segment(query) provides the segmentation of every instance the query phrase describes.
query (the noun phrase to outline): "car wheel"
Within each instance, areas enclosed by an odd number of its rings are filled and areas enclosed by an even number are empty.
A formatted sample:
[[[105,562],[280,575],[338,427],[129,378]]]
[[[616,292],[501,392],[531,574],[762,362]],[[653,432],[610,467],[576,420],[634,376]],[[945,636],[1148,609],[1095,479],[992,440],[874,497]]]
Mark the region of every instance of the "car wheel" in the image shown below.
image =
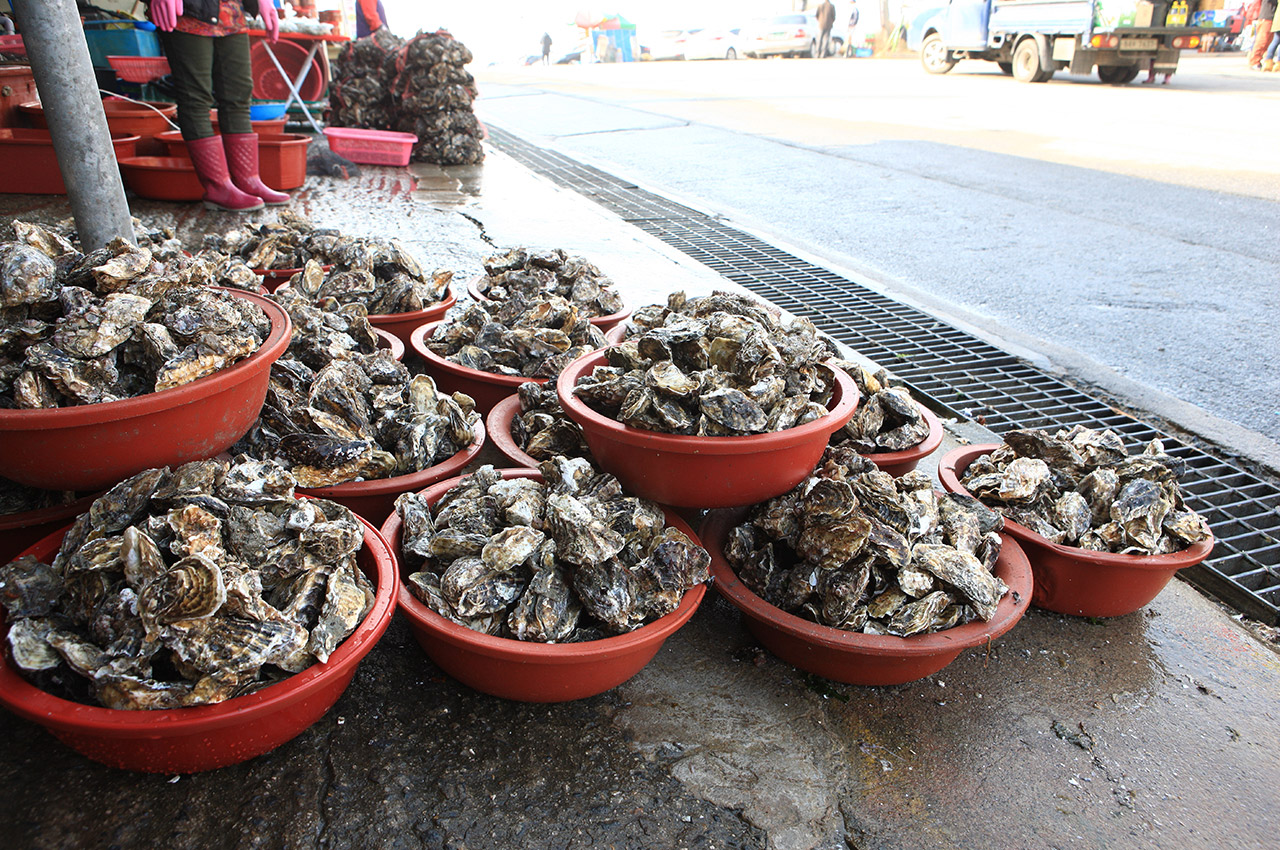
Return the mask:
[[[816,41],[811,41],[807,51],[804,55],[810,58],[818,58],[818,50]]]
[[[1017,45],[1014,51],[1012,59],[1012,76],[1020,82],[1043,82],[1049,79],[1054,73],[1053,68],[1046,70],[1041,67],[1040,60],[1039,47],[1033,38],[1027,38]]]
[[[921,62],[924,69],[927,73],[938,75],[947,73],[955,67],[957,60],[953,59],[943,43],[941,35],[935,32],[926,37],[921,47]]]
[[[1012,75],[1013,71],[1013,66],[1011,62],[998,62],[998,67],[1004,75]]]
[[[731,61],[735,60],[738,58],[736,50],[730,46],[727,51],[725,55],[725,59]]]

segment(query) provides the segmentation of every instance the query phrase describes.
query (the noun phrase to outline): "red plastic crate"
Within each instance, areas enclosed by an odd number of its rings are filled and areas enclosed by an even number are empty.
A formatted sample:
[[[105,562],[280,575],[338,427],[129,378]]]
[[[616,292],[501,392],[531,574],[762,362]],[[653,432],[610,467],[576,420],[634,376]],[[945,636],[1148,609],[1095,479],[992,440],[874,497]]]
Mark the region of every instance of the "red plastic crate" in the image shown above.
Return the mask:
[[[156,57],[144,56],[112,55],[107,57],[108,62],[119,78],[129,82],[138,83],[146,83],[154,81],[169,74],[171,70],[167,58],[162,56]]]
[[[12,55],[26,55],[26,49],[21,35],[5,35],[0,37],[0,53],[4,53]]]
[[[401,132],[329,127],[324,130],[331,151],[355,163],[382,165],[404,166],[409,163],[413,147],[418,141],[417,135]]]

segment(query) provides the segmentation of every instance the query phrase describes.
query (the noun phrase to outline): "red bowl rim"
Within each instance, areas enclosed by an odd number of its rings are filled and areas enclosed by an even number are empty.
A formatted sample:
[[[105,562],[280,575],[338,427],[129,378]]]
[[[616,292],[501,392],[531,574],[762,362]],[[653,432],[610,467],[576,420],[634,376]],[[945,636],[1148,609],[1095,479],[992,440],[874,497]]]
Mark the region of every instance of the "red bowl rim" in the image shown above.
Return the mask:
[[[112,738],[157,738],[210,731],[251,723],[307,697],[327,686],[329,681],[356,665],[374,646],[385,631],[394,612],[394,591],[398,581],[397,561],[391,548],[371,524],[356,515],[364,527],[364,543],[372,552],[378,584],[374,604],[356,630],[337,647],[327,662],[315,664],[303,671],[253,693],[216,704],[172,709],[140,710],[111,709],[68,701],[45,692],[26,681],[0,652],[0,702],[16,714],[48,728],[82,735],[89,734]],[[70,525],[33,544],[25,552],[31,552],[66,534]],[[0,627],[7,635],[7,622],[0,615]]]
[[[275,280],[286,281],[294,275],[303,271],[303,268],[278,269],[265,269],[255,268],[251,270],[256,274],[270,280]],[[331,270],[335,264],[333,263],[322,264],[322,268],[325,272]]]
[[[417,355],[425,360],[432,366],[448,374],[480,383],[516,388],[521,384],[527,382],[545,383],[548,379],[544,378],[506,375],[478,370],[449,361],[430,350],[425,341],[444,320],[439,320],[421,325],[413,330],[410,337],[410,346]]]
[[[599,327],[607,327],[611,329],[626,320],[633,313],[629,308],[615,313],[592,317],[588,319],[590,323]],[[467,284],[467,292],[475,300],[482,303],[495,303],[479,290],[479,282],[486,276],[478,276],[469,280]]]
[[[1003,527],[1009,534],[1023,542],[1054,552],[1063,557],[1100,566],[1121,567],[1155,571],[1167,571],[1180,569],[1200,563],[1209,555],[1216,541],[1213,535],[1176,552],[1158,555],[1143,555],[1102,552],[1055,543],[1017,522],[1005,518]],[[999,448],[1002,444],[990,443],[957,447],[948,452],[938,462],[938,476],[943,488],[950,492],[973,496],[960,482],[960,477],[974,460]]]
[[[711,570],[717,591],[748,617],[808,643],[839,651],[870,656],[915,658],[948,653],[980,645],[1003,635],[1021,619],[1031,602],[1033,584],[1031,566],[1026,554],[1016,540],[1004,537],[995,572],[1010,589],[1000,601],[991,621],[978,620],[940,632],[903,637],[888,635],[873,635],[828,627],[786,612],[759,597],[739,579],[723,555],[723,544],[731,527],[746,517],[747,510],[742,508],[711,511],[703,522],[704,545],[712,557]]]
[[[807,423],[780,431],[742,436],[701,437],[670,434],[627,426],[590,408],[571,392],[579,376],[605,361],[605,350],[598,350],[584,355],[569,363],[561,372],[556,383],[557,394],[564,411],[585,430],[602,433],[615,442],[652,451],[680,454],[721,455],[734,455],[781,450],[806,442],[817,433],[829,435],[844,425],[852,416],[859,402],[859,394],[855,381],[843,370],[830,364],[839,392],[839,399],[834,408],[829,408],[827,414]]]
[[[282,307],[264,296],[227,287],[212,287],[249,301],[262,309],[271,321],[271,329],[257,350],[247,358],[219,371],[184,385],[127,399],[61,408],[33,410],[0,410],[0,431],[24,431],[82,427],[131,418],[173,408],[223,392],[243,382],[244,373],[258,369],[264,361],[268,366],[281,356],[288,347],[292,332],[291,319]]]
[[[627,654],[642,645],[662,641],[686,622],[701,603],[706,590],[706,583],[698,584],[686,591],[676,610],[631,632],[591,641],[551,644],[491,636],[452,622],[433,611],[411,594],[405,582],[399,578],[398,607],[411,622],[456,645],[465,645],[469,651],[498,659],[550,665],[573,661],[601,661]],[[399,514],[393,511],[381,527],[381,533],[394,553],[398,550],[401,528]],[[459,484],[464,476],[459,476],[432,485],[420,491],[433,505],[445,492]],[[700,537],[675,512],[664,507],[667,523],[686,534],[694,543],[701,545]],[[537,469],[499,469],[504,478],[543,478]]]
[[[913,402],[929,426],[929,432],[919,443],[902,450],[890,452],[877,452],[863,453],[862,456],[878,464],[891,465],[920,459],[929,455],[941,444],[943,437],[943,429],[940,419],[929,409],[913,398]]]
[[[496,448],[510,460],[527,468],[537,468],[540,462],[522,450],[516,443],[511,433],[511,423],[522,407],[518,393],[509,396],[498,402],[490,411],[486,418],[486,424],[490,439]]]
[[[391,352],[394,359],[398,361],[403,361],[405,350],[404,342],[397,336],[379,328],[372,328],[379,341],[379,349],[385,348]]]
[[[430,306],[417,311],[411,311],[402,313],[382,314],[369,314],[370,323],[398,323],[418,319],[425,319],[432,315],[441,315],[456,303],[456,298],[450,285],[444,290],[444,298]]]
[[[312,488],[297,487],[297,492],[312,496],[337,500],[346,497],[360,497],[381,496],[406,492],[451,475],[466,466],[483,448],[486,437],[486,430],[482,419],[475,421],[473,428],[474,442],[442,462],[418,471],[398,476]]]

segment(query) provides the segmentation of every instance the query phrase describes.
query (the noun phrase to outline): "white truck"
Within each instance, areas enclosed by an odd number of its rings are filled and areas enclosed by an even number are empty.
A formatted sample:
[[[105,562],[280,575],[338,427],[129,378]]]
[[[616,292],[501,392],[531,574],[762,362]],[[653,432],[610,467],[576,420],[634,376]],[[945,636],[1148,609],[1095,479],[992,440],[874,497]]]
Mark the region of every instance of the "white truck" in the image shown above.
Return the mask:
[[[1002,71],[1023,82],[1046,82],[1060,69],[1072,74],[1090,74],[1096,66],[1101,81],[1120,85],[1133,81],[1143,70],[1149,71],[1148,83],[1163,74],[1165,83],[1177,68],[1180,50],[1197,48],[1205,35],[1226,30],[1186,25],[1166,26],[1166,12],[1171,4],[1117,0],[951,0],[946,5],[923,12],[912,21],[908,34],[908,46],[919,51],[924,69],[931,74],[947,74],[960,59],[983,59],[996,62]]]

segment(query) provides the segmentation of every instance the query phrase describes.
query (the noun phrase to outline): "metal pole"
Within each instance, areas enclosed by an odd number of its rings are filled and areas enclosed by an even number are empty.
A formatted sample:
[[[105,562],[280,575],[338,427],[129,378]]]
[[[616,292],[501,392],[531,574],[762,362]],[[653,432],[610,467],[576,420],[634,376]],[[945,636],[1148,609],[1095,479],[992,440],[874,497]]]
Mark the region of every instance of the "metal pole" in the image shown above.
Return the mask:
[[[101,247],[118,235],[135,242],[131,219],[75,0],[22,0],[13,6],[32,68],[82,246],[86,252]]]

